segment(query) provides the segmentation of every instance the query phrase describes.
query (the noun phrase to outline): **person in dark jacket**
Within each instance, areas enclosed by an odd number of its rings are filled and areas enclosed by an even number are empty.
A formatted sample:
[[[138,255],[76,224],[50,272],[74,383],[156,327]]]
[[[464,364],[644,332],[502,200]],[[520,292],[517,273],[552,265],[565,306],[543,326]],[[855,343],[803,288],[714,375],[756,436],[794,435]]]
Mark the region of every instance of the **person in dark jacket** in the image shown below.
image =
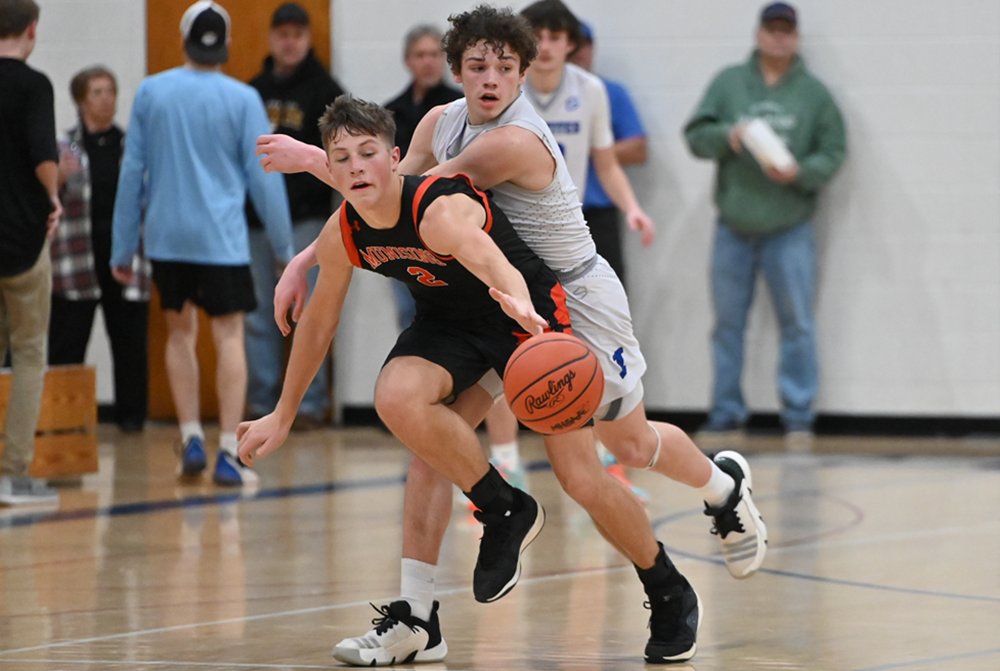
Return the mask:
[[[384,106],[392,112],[396,124],[395,143],[400,149],[401,158],[405,156],[416,128],[423,117],[435,106],[446,104],[463,96],[461,92],[445,83],[444,78],[446,59],[441,44],[443,35],[439,29],[430,24],[419,24],[409,30],[404,39],[404,64],[413,76],[410,84],[395,98]],[[403,283],[394,281],[392,285],[397,308],[397,317],[400,330],[405,330],[415,317],[415,303]]]
[[[306,11],[297,3],[285,3],[274,12],[268,37],[270,54],[264,61],[263,71],[249,82],[263,97],[273,133],[282,133],[309,144],[322,146],[317,124],[326,107],[344,91],[316,58],[311,46],[310,20]],[[285,342],[273,319],[273,290],[280,272],[273,264],[274,255],[260,222],[251,210],[249,218],[250,224],[251,265],[258,308],[245,317],[245,338],[247,358],[255,364],[250,368],[247,391],[247,415],[252,419],[272,412],[279,398],[285,365]],[[285,175],[292,220],[295,249],[299,251],[317,237],[332,210],[332,189],[307,173]],[[297,431],[318,428],[324,424],[330,406],[329,377],[330,366],[328,359],[321,367],[301,405],[295,425]],[[316,281],[316,270],[309,278],[310,292]]]

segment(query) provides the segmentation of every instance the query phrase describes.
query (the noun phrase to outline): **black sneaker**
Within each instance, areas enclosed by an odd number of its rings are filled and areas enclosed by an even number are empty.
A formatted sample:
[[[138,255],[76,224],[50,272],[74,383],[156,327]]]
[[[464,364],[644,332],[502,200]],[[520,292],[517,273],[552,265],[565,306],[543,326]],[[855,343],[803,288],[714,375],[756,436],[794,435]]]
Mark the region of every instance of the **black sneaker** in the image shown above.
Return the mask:
[[[434,601],[429,621],[423,621],[411,614],[410,605],[406,600],[398,600],[380,608],[372,605],[381,616],[371,620],[375,627],[361,637],[344,639],[333,648],[333,657],[342,662],[357,666],[385,666],[418,662],[436,662],[444,659],[448,651],[447,645],[441,635],[438,614],[439,603]]]
[[[544,524],[544,510],[533,497],[515,488],[515,496],[522,500],[522,508],[518,513],[493,514],[475,510],[474,515],[484,526],[478,559],[474,572],[474,595],[476,600],[483,603],[495,601],[509,592],[517,583],[521,570],[520,555],[539,533]]]
[[[649,621],[650,637],[645,649],[645,661],[651,664],[664,664],[684,661],[692,658],[697,651],[696,640],[702,613],[700,598],[686,579],[678,572],[677,581],[666,587],[648,590],[647,595],[650,599],[643,605],[652,612]]]

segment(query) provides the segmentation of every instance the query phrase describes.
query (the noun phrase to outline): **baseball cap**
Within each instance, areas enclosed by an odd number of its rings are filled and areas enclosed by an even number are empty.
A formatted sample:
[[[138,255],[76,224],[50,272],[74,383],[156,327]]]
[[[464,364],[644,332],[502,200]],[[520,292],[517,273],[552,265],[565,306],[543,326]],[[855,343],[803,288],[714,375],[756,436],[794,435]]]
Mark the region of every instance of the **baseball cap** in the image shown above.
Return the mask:
[[[225,9],[216,3],[209,0],[201,0],[188,7],[183,16],[180,25],[187,55],[195,62],[204,65],[215,65],[228,61],[228,49],[227,42],[230,30],[230,18]]]
[[[276,27],[288,23],[296,23],[304,26],[308,26],[310,22],[308,12],[300,5],[293,2],[288,2],[277,8],[272,16],[271,27]]]
[[[788,21],[793,28],[797,27],[797,12],[795,8],[788,4],[783,2],[775,2],[764,7],[761,13],[760,22],[762,24],[772,20],[782,19]]]
[[[580,35],[583,41],[589,43],[593,43],[593,34],[591,26],[587,23],[583,21],[580,21],[579,24]]]

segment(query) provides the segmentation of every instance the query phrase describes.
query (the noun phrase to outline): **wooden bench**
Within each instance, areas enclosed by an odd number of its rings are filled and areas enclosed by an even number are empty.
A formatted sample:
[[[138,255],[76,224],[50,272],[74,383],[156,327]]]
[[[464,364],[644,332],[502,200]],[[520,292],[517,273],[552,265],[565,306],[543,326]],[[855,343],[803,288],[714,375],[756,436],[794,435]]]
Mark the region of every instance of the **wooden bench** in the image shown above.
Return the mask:
[[[80,365],[50,366],[46,371],[41,410],[35,444],[35,451],[30,473],[33,477],[45,479],[72,477],[98,471],[97,429],[96,372],[92,366]],[[7,411],[11,382],[11,369],[0,369],[0,427],[2,427]],[[0,434],[0,454],[5,445]]]

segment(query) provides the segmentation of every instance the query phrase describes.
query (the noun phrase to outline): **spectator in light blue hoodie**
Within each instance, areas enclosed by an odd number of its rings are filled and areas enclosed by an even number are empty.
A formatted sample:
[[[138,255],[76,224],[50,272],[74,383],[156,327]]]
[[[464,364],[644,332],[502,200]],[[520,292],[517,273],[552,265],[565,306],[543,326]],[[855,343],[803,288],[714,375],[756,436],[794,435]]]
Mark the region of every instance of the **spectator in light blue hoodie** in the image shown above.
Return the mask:
[[[245,202],[247,193],[266,228],[277,262],[284,264],[293,256],[289,205],[282,175],[266,175],[255,155],[256,138],[271,131],[262,100],[255,89],[221,73],[221,66],[228,58],[230,20],[227,11],[213,1],[201,0],[186,10],[181,22],[187,64],[150,77],[140,85],[133,104],[114,213],[111,266],[117,279],[126,283],[130,278],[132,256],[141,246],[153,265],[153,276],[167,321],[166,367],[183,441],[182,470],[185,476],[198,476],[207,464],[200,410],[197,354],[197,306],[208,312],[218,361],[217,388],[219,403],[220,444],[213,477],[215,484],[237,486],[257,483],[257,474],[238,461],[236,430],[242,418],[247,376],[243,326],[244,315],[256,306],[251,272]]]

